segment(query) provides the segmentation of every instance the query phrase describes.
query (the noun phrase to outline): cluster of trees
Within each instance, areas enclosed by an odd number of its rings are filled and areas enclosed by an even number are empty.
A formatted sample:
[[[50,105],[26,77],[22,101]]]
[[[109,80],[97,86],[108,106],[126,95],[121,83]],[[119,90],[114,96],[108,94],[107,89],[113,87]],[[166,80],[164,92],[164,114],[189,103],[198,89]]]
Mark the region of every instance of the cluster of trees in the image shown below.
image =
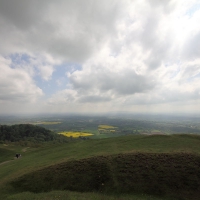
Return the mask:
[[[5,142],[5,141],[12,142],[26,141],[35,142],[41,142],[59,140],[65,140],[64,136],[59,136],[61,135],[56,134],[49,130],[42,127],[37,126],[29,124],[21,124],[17,125],[13,125],[11,126],[5,125],[0,125],[0,141]]]

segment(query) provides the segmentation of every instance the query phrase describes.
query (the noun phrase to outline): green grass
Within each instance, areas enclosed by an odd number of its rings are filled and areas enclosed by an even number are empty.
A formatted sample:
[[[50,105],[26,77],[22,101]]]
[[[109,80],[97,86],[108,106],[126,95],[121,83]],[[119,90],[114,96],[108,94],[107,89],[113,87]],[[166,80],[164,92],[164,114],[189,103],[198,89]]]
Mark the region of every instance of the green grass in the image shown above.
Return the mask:
[[[52,166],[70,161],[74,161],[87,158],[104,155],[111,155],[121,153],[136,152],[159,153],[166,153],[183,152],[195,154],[200,154],[200,137],[195,135],[170,135],[166,136],[158,135],[149,136],[135,135],[128,136],[113,138],[75,142],[64,144],[46,145],[42,147],[34,149],[29,147],[27,151],[22,153],[22,147],[16,146],[10,146],[6,147],[2,146],[0,148],[7,150],[4,157],[3,161],[10,160],[12,156],[11,154],[17,151],[22,154],[22,158],[0,165],[0,199],[12,198],[15,199],[23,199],[23,195],[31,197],[24,197],[24,199],[45,199],[44,195],[51,196],[50,193],[35,194],[27,192],[23,193],[19,192],[10,186],[9,183],[18,178],[26,174],[41,170],[48,166]],[[68,193],[71,199],[78,199],[77,195],[86,196],[88,197],[85,199],[95,199],[92,197],[92,193],[74,193],[69,191],[65,193]],[[99,196],[97,199],[105,199],[114,198],[107,195],[105,196]],[[129,195],[129,196],[133,195],[135,199],[142,199],[141,195],[139,196],[134,194]],[[64,191],[60,192],[64,195]],[[100,194],[93,194],[98,196]],[[120,199],[126,199],[124,197]],[[17,197],[21,195],[21,197]],[[149,199],[148,195],[147,199]]]
[[[14,151],[8,149],[0,148],[0,156],[1,154],[0,159],[0,163],[1,163],[8,160],[9,159],[13,159],[15,154],[14,155]]]
[[[29,199],[34,200],[77,200],[166,200],[166,198],[158,197],[153,196],[144,194],[137,194],[133,195],[127,194],[114,195],[110,195],[95,193],[85,193],[66,191],[50,191],[52,192],[44,193],[37,193],[25,192],[11,195],[6,199],[11,200],[25,200]]]
[[[20,192],[26,191],[35,192],[48,192],[52,190],[68,190],[82,192],[100,192],[108,194],[125,193],[133,193],[133,192],[150,194],[153,195],[162,195],[167,193],[171,196],[184,197],[191,197],[191,195],[200,198],[200,190],[199,192],[200,184],[200,156],[198,155],[183,153],[125,153],[121,154],[104,156],[98,156],[72,161],[65,162],[58,164],[33,172],[27,174],[11,182],[11,186]]]

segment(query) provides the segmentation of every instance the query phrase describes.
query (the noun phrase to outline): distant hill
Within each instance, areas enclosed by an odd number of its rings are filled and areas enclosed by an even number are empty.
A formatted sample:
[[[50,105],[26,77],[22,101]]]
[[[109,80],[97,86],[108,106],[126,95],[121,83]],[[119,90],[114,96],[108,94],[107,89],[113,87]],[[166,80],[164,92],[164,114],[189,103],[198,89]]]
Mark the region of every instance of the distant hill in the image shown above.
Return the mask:
[[[56,134],[49,130],[39,126],[28,124],[20,124],[18,125],[14,125],[10,126],[6,125],[0,125],[0,141],[3,142],[7,141],[8,142],[31,141],[29,142],[44,142],[48,141],[59,140],[60,139],[65,140],[65,137],[60,135]]]

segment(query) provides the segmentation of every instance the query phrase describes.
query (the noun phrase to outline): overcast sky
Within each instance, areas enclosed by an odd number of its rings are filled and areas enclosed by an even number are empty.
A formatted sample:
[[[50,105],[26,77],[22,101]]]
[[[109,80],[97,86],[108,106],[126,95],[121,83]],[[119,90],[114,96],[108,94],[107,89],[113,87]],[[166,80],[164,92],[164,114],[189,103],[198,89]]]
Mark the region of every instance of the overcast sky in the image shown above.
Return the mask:
[[[151,113],[200,113],[200,0],[100,0],[5,0],[0,0],[0,114],[35,113],[104,112],[112,112],[121,111]]]

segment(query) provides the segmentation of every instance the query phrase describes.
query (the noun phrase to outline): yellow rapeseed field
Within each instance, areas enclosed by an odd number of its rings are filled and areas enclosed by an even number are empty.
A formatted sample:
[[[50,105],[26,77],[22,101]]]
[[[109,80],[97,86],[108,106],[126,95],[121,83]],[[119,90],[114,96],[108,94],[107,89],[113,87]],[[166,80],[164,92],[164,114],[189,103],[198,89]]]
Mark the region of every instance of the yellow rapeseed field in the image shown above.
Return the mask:
[[[116,127],[108,125],[100,125],[99,124],[98,129],[114,129],[119,127]]]
[[[57,134],[61,134],[68,137],[72,137],[76,138],[80,136],[87,137],[85,136],[90,136],[94,135],[90,133],[76,132],[61,132]]]

